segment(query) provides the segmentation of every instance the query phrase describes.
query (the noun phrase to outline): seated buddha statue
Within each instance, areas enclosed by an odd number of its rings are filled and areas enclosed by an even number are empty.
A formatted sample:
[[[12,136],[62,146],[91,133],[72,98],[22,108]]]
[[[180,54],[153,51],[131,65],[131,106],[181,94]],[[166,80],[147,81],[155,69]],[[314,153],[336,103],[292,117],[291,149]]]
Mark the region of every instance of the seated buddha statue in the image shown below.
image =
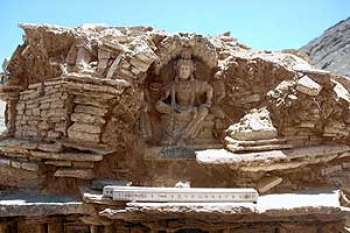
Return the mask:
[[[212,103],[213,93],[213,89],[208,82],[196,79],[194,73],[195,69],[195,65],[188,53],[184,53],[175,63],[175,78],[166,89],[161,99],[157,101],[155,108],[161,115],[161,123],[163,131],[161,143],[164,145],[180,145],[189,144],[191,140],[195,138],[201,128],[202,123],[207,116]]]

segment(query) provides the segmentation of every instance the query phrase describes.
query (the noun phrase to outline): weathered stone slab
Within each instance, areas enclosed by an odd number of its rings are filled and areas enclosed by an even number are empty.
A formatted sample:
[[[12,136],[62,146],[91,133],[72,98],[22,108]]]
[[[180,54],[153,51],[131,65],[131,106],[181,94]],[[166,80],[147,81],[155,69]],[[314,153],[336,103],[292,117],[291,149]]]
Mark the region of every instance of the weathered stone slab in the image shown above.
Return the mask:
[[[96,124],[100,125],[105,124],[105,120],[101,117],[99,117],[95,115],[88,114],[82,113],[72,113],[71,116],[71,120],[75,122],[80,122],[88,124]]]
[[[73,89],[80,90],[97,92],[106,93],[114,95],[119,95],[121,91],[113,87],[104,85],[96,85],[90,84],[84,83],[86,84],[70,82],[66,84],[68,89]]]
[[[89,75],[85,75],[81,73],[69,73],[63,78],[66,80],[70,82],[93,83],[91,84],[100,85],[104,85],[111,86],[115,88],[120,88],[121,90],[125,88],[126,87],[130,87],[130,83],[125,80],[119,80],[107,79],[103,79],[93,76]]]
[[[322,86],[307,76],[306,75],[297,81],[296,91],[297,90],[307,95],[312,96],[317,96],[320,92],[322,90]]]
[[[271,177],[265,177],[260,180],[257,185],[257,190],[258,188],[259,193],[264,193],[270,190],[281,183],[283,179],[280,177],[273,176]]]
[[[71,177],[81,179],[89,179],[87,180],[93,179],[95,175],[94,174],[93,170],[89,169],[75,169],[68,168],[64,169],[58,169],[54,174],[55,177]]]
[[[73,89],[75,90],[70,90],[70,94],[78,96],[82,96],[88,98],[101,98],[101,100],[108,100],[112,99],[116,97],[116,95],[112,94],[105,93],[93,91],[88,91],[82,92],[79,90],[77,90]]]
[[[87,133],[92,134],[97,134],[101,133],[101,127],[95,125],[89,124],[79,123],[75,122],[70,128],[69,126],[68,132],[75,131]]]
[[[47,165],[50,165],[58,167],[70,167],[72,166],[72,162],[70,161],[47,161],[43,162]]]
[[[242,141],[240,140],[236,140],[230,137],[225,137],[225,142],[235,145],[240,146],[252,146],[276,144],[282,144],[286,143],[289,138],[276,138],[264,140],[250,140],[252,141],[246,140]],[[303,137],[304,140],[308,138],[307,137]]]
[[[71,129],[68,129],[68,137],[71,139],[78,141],[94,142],[96,143],[100,142],[100,134],[94,134],[83,132],[75,131]]]
[[[0,148],[6,147],[17,148],[21,150],[25,149],[30,150],[36,149],[38,147],[38,143],[34,141],[27,140],[13,139],[6,139],[0,141]],[[27,152],[25,151],[18,151],[21,152]]]
[[[8,145],[10,146],[5,145],[3,146],[1,146],[0,149],[1,152],[12,154],[19,154],[23,155],[20,157],[24,157],[27,154],[29,154],[29,150],[20,146],[21,145],[16,146]]]
[[[77,162],[73,161],[72,163],[72,167],[75,168],[92,168],[94,167],[94,163],[92,162]]]
[[[89,98],[80,96],[76,96],[73,100],[74,103],[82,105],[89,105],[97,107],[99,107],[103,104],[107,104],[102,100],[101,102],[101,99]]]
[[[57,160],[76,161],[89,161],[94,162],[101,161],[103,158],[103,156],[98,154],[86,153],[75,153],[71,152],[63,153],[50,153],[46,152],[32,151],[31,154],[33,157],[42,159]]]
[[[14,158],[28,158],[28,154],[24,154],[14,153],[10,153],[6,152],[4,155],[7,157]]]
[[[39,165],[37,163],[29,162],[22,162],[21,164],[21,168],[28,171],[38,171],[39,169]]]
[[[65,196],[43,195],[37,193],[23,192],[0,192],[0,217],[17,217],[21,216],[32,217],[36,216],[39,217],[57,215],[84,214],[90,214],[95,212],[90,206],[84,204],[79,200],[75,198],[69,196]]]
[[[294,145],[292,144],[274,144],[268,145],[250,146],[240,146],[228,144],[226,144],[226,148],[231,151],[233,152],[237,152],[256,151],[266,151],[280,149],[287,149],[294,148]]]
[[[81,142],[77,143],[73,141],[62,140],[61,142],[65,147],[79,150],[83,151],[87,151],[102,155],[105,155],[110,154],[114,152],[114,150],[103,144],[97,144],[94,142],[87,142],[85,143]]]
[[[77,105],[74,110],[77,113],[83,113],[96,115],[100,116],[104,116],[107,112],[107,110],[106,109],[92,106],[84,105]]]
[[[204,165],[229,165],[234,169],[243,169],[247,171],[265,171],[291,169],[310,164],[315,164],[330,161],[338,157],[341,158],[342,154],[348,152],[350,148],[346,145],[319,145],[317,146],[310,146],[291,149],[256,152],[240,153],[233,153],[223,149],[211,149],[199,151],[196,151],[196,158],[198,162]]]
[[[289,162],[285,162],[268,164],[268,163],[264,164],[250,165],[251,164],[244,165],[239,167],[239,170],[247,172],[269,172],[281,170],[291,170],[293,169],[305,167],[309,165],[322,164],[328,163],[337,158],[337,155],[323,155],[325,156],[315,158],[311,160],[303,160],[297,161],[299,160]],[[231,167],[233,169],[237,169],[236,165]]]
[[[38,147],[38,149],[46,152],[61,152],[63,149],[62,144],[56,143],[40,143]]]

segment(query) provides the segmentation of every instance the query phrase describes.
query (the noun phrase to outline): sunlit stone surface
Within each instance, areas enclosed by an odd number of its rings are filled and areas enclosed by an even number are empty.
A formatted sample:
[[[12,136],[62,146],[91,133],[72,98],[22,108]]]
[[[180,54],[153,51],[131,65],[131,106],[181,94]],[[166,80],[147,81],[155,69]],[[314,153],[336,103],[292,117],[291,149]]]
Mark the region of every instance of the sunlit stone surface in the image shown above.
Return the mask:
[[[106,186],[103,191],[104,197],[112,197],[116,201],[126,201],[149,202],[256,202],[258,197],[258,192],[254,189],[234,189],[212,188],[167,188],[145,187],[119,186]]]

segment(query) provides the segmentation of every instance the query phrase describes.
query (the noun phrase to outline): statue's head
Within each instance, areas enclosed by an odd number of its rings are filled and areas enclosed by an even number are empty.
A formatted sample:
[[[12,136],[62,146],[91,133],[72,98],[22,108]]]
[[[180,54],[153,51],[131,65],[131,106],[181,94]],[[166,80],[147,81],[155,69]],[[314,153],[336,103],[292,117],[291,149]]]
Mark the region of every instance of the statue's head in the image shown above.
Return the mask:
[[[194,63],[191,59],[191,58],[190,54],[186,51],[184,51],[180,58],[176,63],[176,70],[177,78],[184,80],[190,79],[195,69],[195,67]]]

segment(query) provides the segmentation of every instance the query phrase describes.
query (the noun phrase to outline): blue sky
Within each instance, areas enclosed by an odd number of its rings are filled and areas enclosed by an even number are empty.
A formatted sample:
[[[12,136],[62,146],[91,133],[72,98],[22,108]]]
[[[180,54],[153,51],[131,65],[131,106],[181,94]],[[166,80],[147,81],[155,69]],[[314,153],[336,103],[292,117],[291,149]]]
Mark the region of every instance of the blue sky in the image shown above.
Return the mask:
[[[207,35],[217,34],[230,31],[232,36],[236,37],[239,41],[257,49],[277,50],[287,48],[298,48],[322,33],[325,29],[350,16],[350,0],[222,0],[209,1],[203,0],[152,0],[137,1],[129,0],[80,0],[0,0],[0,36],[0,64],[4,57],[9,57],[17,45],[21,43],[22,32],[16,25],[21,22],[44,23],[66,26],[76,26],[86,23],[100,23],[119,26],[132,25],[148,25],[172,32],[182,31],[186,32],[190,31]]]

